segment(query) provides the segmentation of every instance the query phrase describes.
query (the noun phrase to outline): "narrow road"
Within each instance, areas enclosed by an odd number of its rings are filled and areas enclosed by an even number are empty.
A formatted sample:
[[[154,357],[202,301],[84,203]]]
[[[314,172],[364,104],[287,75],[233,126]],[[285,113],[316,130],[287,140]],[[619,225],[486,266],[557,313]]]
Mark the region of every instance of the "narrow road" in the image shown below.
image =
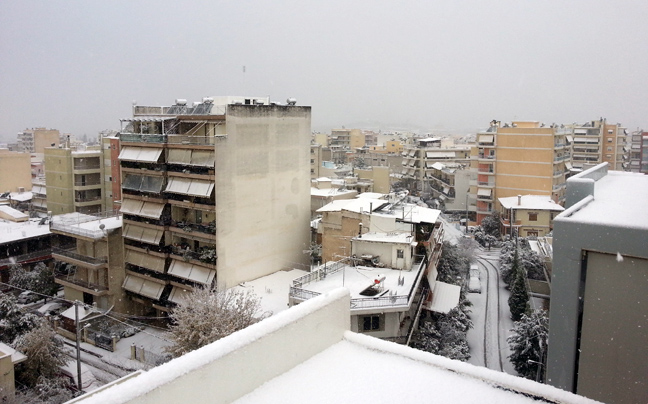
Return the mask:
[[[500,299],[499,274],[497,270],[497,264],[491,261],[499,260],[499,250],[484,251],[477,257],[477,261],[485,273],[485,275],[482,279],[482,289],[486,296],[484,314],[484,363],[487,368],[499,371],[503,370],[501,354],[500,338]]]

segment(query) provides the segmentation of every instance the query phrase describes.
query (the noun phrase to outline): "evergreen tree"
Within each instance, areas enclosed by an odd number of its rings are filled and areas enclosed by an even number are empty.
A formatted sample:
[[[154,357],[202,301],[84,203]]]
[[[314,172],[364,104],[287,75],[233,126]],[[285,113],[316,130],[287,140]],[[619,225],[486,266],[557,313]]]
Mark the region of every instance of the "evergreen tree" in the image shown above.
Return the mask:
[[[19,381],[28,386],[32,387],[36,385],[40,377],[47,379],[53,379],[60,373],[60,367],[66,364],[66,355],[62,341],[56,337],[56,333],[52,329],[46,321],[39,321],[38,326],[21,336],[17,338],[14,344],[16,349],[25,354],[27,358],[18,369],[16,376]]]
[[[512,333],[507,339],[512,352],[509,357],[516,370],[521,376],[538,381],[544,381],[544,366],[537,363],[544,363],[547,351],[548,333],[548,317],[546,311],[542,310],[532,312],[528,315],[522,315],[521,320],[515,323]]]
[[[17,337],[26,333],[37,326],[39,318],[35,315],[31,313],[25,313],[17,306],[16,299],[13,295],[7,294],[0,294],[0,341],[9,344],[11,344]]]
[[[519,321],[523,315],[529,312],[529,296],[527,286],[526,270],[518,265],[513,265],[517,269],[514,283],[511,289],[511,294],[509,297],[508,302],[512,318],[515,321]]]
[[[518,248],[515,248],[513,255],[512,260],[509,265],[504,266],[502,269],[502,277],[509,289],[511,288],[513,283],[516,278],[517,274],[520,270],[520,264]]]
[[[191,293],[187,295],[186,299],[171,312],[170,317],[172,321],[170,328],[170,337],[174,344],[166,348],[167,352],[176,357],[204,346],[255,323],[269,315],[269,313],[261,313],[260,300],[253,293],[232,290],[222,291],[217,291],[204,288],[197,288]]]

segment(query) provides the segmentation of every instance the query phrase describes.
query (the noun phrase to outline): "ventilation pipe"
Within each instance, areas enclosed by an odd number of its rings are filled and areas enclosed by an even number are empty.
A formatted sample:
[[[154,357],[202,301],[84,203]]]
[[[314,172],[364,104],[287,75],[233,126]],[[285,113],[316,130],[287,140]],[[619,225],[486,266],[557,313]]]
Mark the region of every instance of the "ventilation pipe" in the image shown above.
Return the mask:
[[[521,200],[522,196],[520,195],[517,196],[518,200],[518,206],[521,206]]]

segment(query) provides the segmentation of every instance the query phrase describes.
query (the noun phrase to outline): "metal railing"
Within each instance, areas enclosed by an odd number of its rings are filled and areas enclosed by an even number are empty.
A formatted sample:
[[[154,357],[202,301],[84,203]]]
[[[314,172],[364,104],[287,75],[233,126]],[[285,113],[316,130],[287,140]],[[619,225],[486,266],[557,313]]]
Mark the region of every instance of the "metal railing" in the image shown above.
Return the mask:
[[[50,258],[52,251],[49,247],[46,249],[40,250],[16,256],[10,257],[0,260],[0,267],[8,265],[14,265],[12,264],[22,263],[36,259],[40,258],[45,259]]]
[[[123,133],[120,136],[121,141],[126,142],[151,143],[176,144],[199,145],[214,145],[216,138],[224,137],[226,135],[209,135],[205,136],[195,135],[185,135],[163,134],[147,134]]]
[[[69,258],[75,260],[87,263],[94,266],[106,264],[107,262],[107,257],[92,257],[77,253],[75,250],[55,248],[52,248],[52,253],[58,255]]]

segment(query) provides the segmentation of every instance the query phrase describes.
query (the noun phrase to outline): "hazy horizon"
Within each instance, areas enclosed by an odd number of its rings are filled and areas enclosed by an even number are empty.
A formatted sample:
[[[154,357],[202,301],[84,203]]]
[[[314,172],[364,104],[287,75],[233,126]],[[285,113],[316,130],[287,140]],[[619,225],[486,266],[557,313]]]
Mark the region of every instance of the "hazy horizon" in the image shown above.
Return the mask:
[[[71,2],[58,0],[42,1],[0,2],[0,140],[14,141],[17,132],[34,127],[48,127],[79,136],[95,137],[100,130],[119,129],[119,119],[131,116],[132,102],[142,105],[171,105],[177,97],[196,102],[206,96],[233,95],[268,96],[280,103],[293,96],[299,104],[312,106],[312,130],[326,131],[338,127],[417,128],[428,131],[472,131],[486,127],[491,120],[535,120],[547,123],[581,123],[602,117],[633,130],[646,126],[648,82],[643,68],[648,64],[648,26],[643,19],[648,13],[648,1],[524,1],[406,2],[366,1],[190,2],[152,1]]]

